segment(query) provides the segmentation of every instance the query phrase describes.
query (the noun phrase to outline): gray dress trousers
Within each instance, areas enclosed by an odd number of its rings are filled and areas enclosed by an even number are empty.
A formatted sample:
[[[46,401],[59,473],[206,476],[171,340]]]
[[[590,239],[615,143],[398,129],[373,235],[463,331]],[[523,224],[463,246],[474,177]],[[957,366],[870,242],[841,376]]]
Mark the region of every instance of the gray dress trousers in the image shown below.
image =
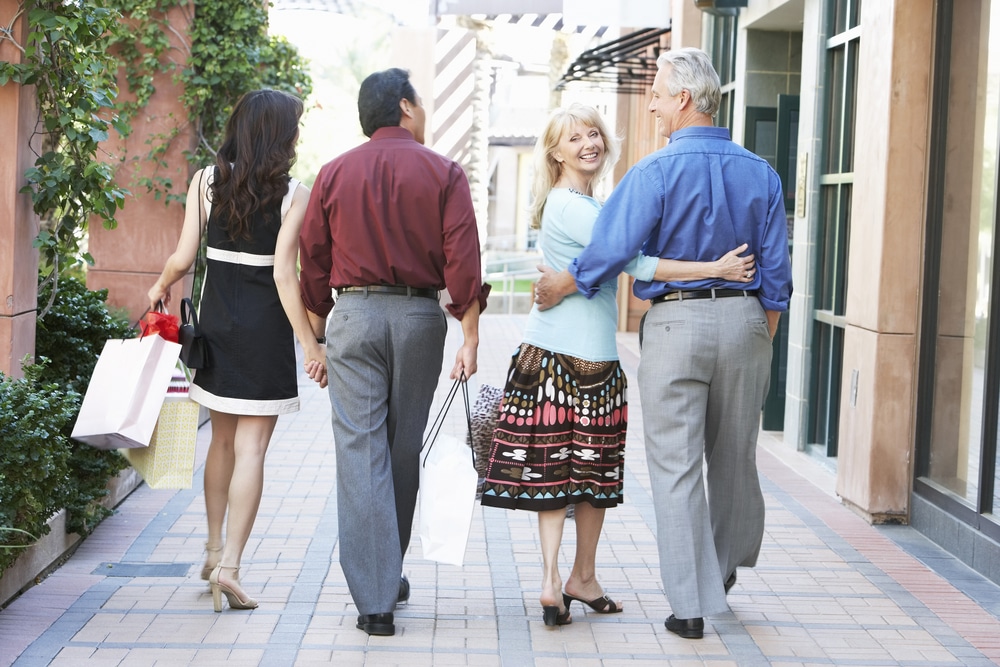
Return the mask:
[[[337,491],[340,562],[358,612],[363,615],[394,611],[399,590],[403,556],[409,544],[419,481],[419,454],[431,404],[441,371],[447,327],[445,314],[436,300],[422,297],[376,293],[345,293],[339,297],[327,325],[327,361],[337,473]]]
[[[765,313],[756,296],[662,302],[652,306],[643,319],[638,385],[644,410],[644,438],[653,494],[661,574],[667,598],[675,617],[684,619],[708,616],[729,610],[722,582],[739,566],[754,566],[760,549],[764,527],[764,505],[755,458],[761,412],[769,381],[772,348]]]

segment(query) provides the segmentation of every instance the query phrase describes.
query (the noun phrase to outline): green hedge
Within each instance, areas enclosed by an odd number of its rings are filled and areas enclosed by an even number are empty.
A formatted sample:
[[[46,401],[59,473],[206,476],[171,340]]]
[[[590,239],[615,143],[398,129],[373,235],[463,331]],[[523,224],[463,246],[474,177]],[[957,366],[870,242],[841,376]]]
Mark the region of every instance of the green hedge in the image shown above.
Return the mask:
[[[106,304],[107,290],[89,291],[80,280],[65,277],[60,280],[54,304],[44,318],[38,321],[36,336],[36,364],[24,366],[24,377],[16,380],[0,374],[0,526],[19,529],[0,533],[0,574],[17,558],[21,549],[8,547],[27,545],[31,539],[20,531],[25,531],[36,538],[48,532],[47,521],[58,510],[67,509],[67,531],[86,535],[110,512],[99,503],[107,493],[107,482],[128,464],[116,451],[99,450],[69,439],[81,401],[101,350],[108,339],[133,337],[135,332],[125,315],[110,312]],[[39,302],[47,302],[49,295],[47,287],[39,293]]]
[[[24,378],[16,380],[0,375],[0,492],[0,526],[16,528],[24,532],[0,532],[0,544],[23,546],[48,532],[47,520],[69,502],[67,479],[70,475],[70,449],[62,432],[71,423],[79,407],[79,396],[74,392],[64,392],[55,384],[46,384],[40,381],[43,365],[26,365]],[[20,549],[0,549],[0,573],[18,556]]]

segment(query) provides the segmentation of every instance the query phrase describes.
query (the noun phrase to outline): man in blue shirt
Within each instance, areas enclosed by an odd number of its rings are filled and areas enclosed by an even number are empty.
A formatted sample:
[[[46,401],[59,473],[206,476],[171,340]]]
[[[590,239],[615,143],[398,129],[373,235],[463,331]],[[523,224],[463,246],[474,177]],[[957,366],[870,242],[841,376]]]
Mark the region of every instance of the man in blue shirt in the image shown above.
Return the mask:
[[[781,312],[787,310],[792,288],[784,201],[780,179],[767,162],[732,142],[727,129],[712,126],[721,98],[720,81],[706,53],[686,47],[661,54],[648,108],[655,115],[658,130],[670,143],[631,167],[606,202],[595,225],[590,244],[565,272],[545,271],[535,290],[541,307],[554,305],[566,293],[597,294],[600,284],[615,277],[637,253],[678,260],[712,261],[745,241],[757,262],[757,271],[750,283],[732,283],[719,279],[665,282],[635,281],[634,294],[653,303],[640,326],[641,357],[637,384],[646,409],[644,420],[645,447],[654,496],[661,575],[672,611],[665,628],[685,638],[702,638],[705,617],[729,610],[726,594],[736,580],[736,566],[755,566],[763,537],[764,505],[755,459],[759,420],[769,381],[772,340]]]

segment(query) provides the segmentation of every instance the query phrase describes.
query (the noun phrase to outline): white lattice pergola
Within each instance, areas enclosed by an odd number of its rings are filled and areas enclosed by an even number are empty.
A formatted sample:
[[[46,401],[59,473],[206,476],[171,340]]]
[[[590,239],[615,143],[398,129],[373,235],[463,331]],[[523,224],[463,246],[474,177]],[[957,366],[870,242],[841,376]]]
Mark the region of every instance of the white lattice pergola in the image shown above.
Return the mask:
[[[356,4],[354,0],[272,0],[272,10],[311,10],[350,14],[354,12],[354,8]]]

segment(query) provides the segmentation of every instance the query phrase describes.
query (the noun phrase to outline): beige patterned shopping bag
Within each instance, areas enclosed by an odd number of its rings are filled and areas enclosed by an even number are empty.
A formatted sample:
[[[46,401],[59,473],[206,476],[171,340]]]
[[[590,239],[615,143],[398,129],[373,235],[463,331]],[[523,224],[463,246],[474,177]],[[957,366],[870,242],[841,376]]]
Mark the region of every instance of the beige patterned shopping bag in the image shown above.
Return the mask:
[[[154,489],[187,489],[192,487],[199,416],[199,405],[187,397],[187,383],[183,375],[174,378],[160,411],[157,423],[148,447],[126,449],[120,450],[149,486]]]

